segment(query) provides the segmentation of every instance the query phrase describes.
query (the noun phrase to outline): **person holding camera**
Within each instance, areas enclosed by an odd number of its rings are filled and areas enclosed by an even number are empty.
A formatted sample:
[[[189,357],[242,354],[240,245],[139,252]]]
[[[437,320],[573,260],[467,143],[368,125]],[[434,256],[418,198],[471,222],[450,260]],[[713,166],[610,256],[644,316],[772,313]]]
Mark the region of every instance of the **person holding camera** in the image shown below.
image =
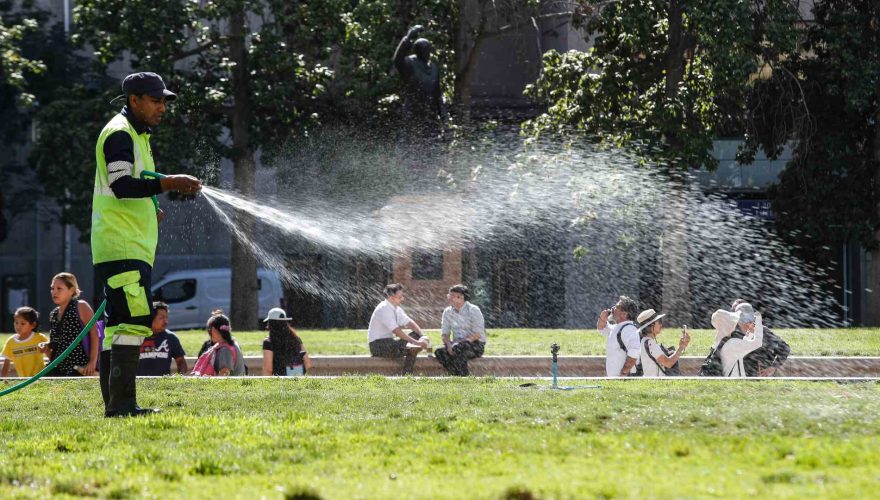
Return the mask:
[[[678,349],[673,350],[662,345],[657,339],[662,330],[662,319],[666,315],[656,313],[654,309],[648,309],[639,314],[637,318],[639,332],[642,338],[640,356],[644,377],[680,376],[679,359],[690,341],[690,337],[686,327],[683,327]]]
[[[611,377],[625,377],[634,374],[636,365],[640,355],[640,343],[639,332],[633,321],[637,316],[637,306],[634,300],[626,296],[620,296],[618,302],[610,309],[603,310],[600,314],[596,327],[599,332],[606,338],[606,376]],[[608,320],[613,319],[613,324]]]
[[[790,346],[778,335],[769,328],[764,325],[762,346],[744,357],[743,366],[748,377],[769,377],[774,375],[782,366],[790,355]],[[754,329],[755,311],[754,307],[743,299],[737,299],[732,303],[731,311],[740,313],[739,323],[731,338],[743,339],[746,335],[744,332]]]
[[[438,362],[453,376],[469,376],[468,360],[478,358],[484,354],[486,342],[486,335],[484,317],[479,307],[468,302],[470,295],[467,287],[461,284],[450,287],[447,297],[450,305],[442,312],[441,327],[441,335],[445,348],[437,349],[434,355]]]
[[[756,350],[762,347],[764,331],[761,314],[755,313],[753,322],[748,323],[743,332],[746,335],[742,338],[731,337],[740,322],[742,311],[734,312],[719,309],[711,316],[711,322],[716,331],[716,337],[712,347],[712,351],[718,350],[722,367],[720,376],[729,377],[743,377],[747,376],[744,364],[744,358]]]

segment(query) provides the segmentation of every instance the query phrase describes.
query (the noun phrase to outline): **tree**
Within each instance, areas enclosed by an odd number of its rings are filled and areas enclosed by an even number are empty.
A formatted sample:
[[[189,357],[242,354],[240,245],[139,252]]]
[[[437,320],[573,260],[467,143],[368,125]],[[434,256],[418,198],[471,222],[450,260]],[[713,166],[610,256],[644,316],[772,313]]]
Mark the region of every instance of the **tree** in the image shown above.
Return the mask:
[[[745,155],[751,155],[759,147],[769,155],[777,154],[787,142],[793,143],[793,156],[771,193],[778,226],[787,240],[798,245],[812,260],[828,266],[836,261],[841,246],[849,242],[876,249],[880,240],[880,193],[877,188],[880,177],[880,4],[870,0],[828,0],[815,4],[812,23],[805,27],[799,41],[774,68],[773,73],[759,83],[761,90],[751,102],[752,118]],[[873,323],[880,322],[880,294],[874,293],[868,309],[874,312]],[[880,278],[880,266],[874,264],[870,273],[873,284]]]
[[[687,183],[686,171],[702,166],[713,167],[717,164],[711,154],[712,142],[717,136],[730,135],[744,129],[746,95],[751,91],[750,80],[765,65],[772,64],[776,46],[790,42],[789,35],[798,12],[785,0],[749,3],[736,0],[714,0],[706,2],[685,2],[681,0],[623,0],[614,2],[581,1],[575,21],[590,35],[597,36],[590,52],[545,53],[543,75],[527,90],[527,94],[546,103],[546,111],[523,127],[531,135],[574,132],[602,144],[636,150],[646,164],[656,164],[673,186]],[[673,321],[688,322],[689,291],[685,236],[686,216],[681,190],[673,190],[667,204],[663,242],[663,309],[674,317]]]
[[[255,194],[255,153],[259,150],[263,164],[271,164],[291,141],[308,133],[309,129],[328,122],[356,123],[391,116],[389,106],[400,83],[390,72],[394,45],[414,19],[428,25],[441,63],[448,61],[451,15],[448,1],[400,2],[340,0],[309,2],[226,0],[214,2],[175,1],[158,8],[151,3],[114,0],[88,0],[75,5],[76,42],[91,44],[100,63],[106,64],[128,55],[133,69],[158,71],[180,95],[154,138],[154,152],[162,171],[195,170],[213,154],[233,160],[235,188],[247,197]],[[241,325],[256,324],[256,261],[244,242],[235,239],[232,250],[232,322]],[[241,214],[235,223],[248,234],[253,222]],[[79,205],[88,206],[86,193],[79,192]],[[76,165],[88,166],[93,160],[87,157]],[[88,224],[82,219],[80,229]]]
[[[5,12],[0,18],[0,55],[0,83],[17,91],[18,104],[25,107],[33,104],[35,100],[34,95],[26,91],[28,74],[38,74],[44,70],[45,66],[41,61],[28,58],[22,53],[21,46],[22,39],[30,31],[35,31],[38,25],[36,19],[30,18],[19,19],[19,24],[7,25],[4,18],[10,15]]]
[[[29,91],[28,86],[31,79],[45,70],[45,63],[26,54],[23,47],[27,35],[37,30],[40,11],[26,10],[14,14],[9,11],[8,6],[2,6],[0,10],[0,134],[10,143],[20,135],[22,111],[33,107],[36,101],[34,94]],[[6,208],[4,204],[4,197],[0,196],[0,241],[4,241],[7,235]]]
[[[114,0],[93,0],[77,3],[74,16],[78,26],[77,41],[91,43],[100,62],[108,63],[129,53],[133,69],[156,71],[164,76],[170,87],[179,90],[180,100],[172,109],[171,123],[161,129],[156,141],[158,164],[167,172],[182,168],[193,170],[197,142],[232,160],[234,167],[234,186],[245,196],[255,195],[255,151],[262,148],[270,149],[317,119],[308,112],[310,102],[332,74],[320,64],[306,62],[305,57],[286,46],[286,27],[280,22],[291,5],[285,2],[253,2],[242,0],[207,2],[174,1],[159,8],[151,3]],[[246,242],[235,239],[232,243],[232,282],[231,315],[234,324],[258,325],[256,258],[248,249]],[[239,215],[235,222],[248,235],[253,222],[246,216]],[[221,132],[229,129],[230,140],[223,142]]]

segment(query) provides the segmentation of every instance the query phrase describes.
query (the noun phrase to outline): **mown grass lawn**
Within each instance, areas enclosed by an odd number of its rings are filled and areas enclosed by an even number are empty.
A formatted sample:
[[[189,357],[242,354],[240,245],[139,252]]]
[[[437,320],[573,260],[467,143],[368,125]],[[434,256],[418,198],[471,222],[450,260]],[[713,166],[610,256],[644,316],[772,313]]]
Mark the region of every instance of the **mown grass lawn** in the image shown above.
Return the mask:
[[[139,381],[140,403],[165,407],[162,415],[139,419],[101,419],[100,398],[95,380],[46,381],[0,399],[0,438],[5,452],[0,464],[0,497],[93,496],[109,497],[272,498],[308,493],[325,498],[502,498],[515,491],[542,498],[823,497],[875,497],[880,479],[880,387],[877,383],[837,384],[828,382],[637,380],[601,382],[602,388],[566,392],[517,387],[521,381],[488,378],[456,380],[366,377],[329,379],[194,379],[171,377]]]
[[[486,355],[549,355],[549,346],[554,342],[560,344],[563,355],[605,355],[605,340],[594,330],[528,329],[489,329]],[[880,328],[851,328],[847,329],[783,329],[773,330],[787,340],[794,356],[880,356]],[[298,332],[312,355],[369,355],[365,330],[302,330]],[[234,332],[246,355],[262,355],[262,342],[267,332],[256,331]],[[688,355],[703,355],[707,354],[714,338],[714,332],[710,330],[691,330],[692,341],[687,351]],[[195,356],[208,336],[202,329],[177,332],[188,355]],[[665,327],[660,341],[667,345],[676,345],[681,332]],[[435,345],[440,343],[439,331],[427,331]],[[0,347],[8,336],[0,335]]]

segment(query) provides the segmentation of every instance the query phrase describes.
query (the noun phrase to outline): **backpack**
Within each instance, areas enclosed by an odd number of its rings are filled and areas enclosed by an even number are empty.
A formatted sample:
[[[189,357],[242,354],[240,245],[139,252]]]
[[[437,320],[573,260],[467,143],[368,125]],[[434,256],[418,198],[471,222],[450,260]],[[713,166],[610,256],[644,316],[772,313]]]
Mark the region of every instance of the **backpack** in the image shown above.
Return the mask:
[[[237,357],[235,348],[225,344],[222,345],[218,344],[208,350],[198,358],[195,365],[192,370],[191,374],[195,376],[216,376],[217,373],[213,366],[216,353],[218,349],[223,348],[229,349],[232,355],[233,365],[234,367]]]
[[[636,369],[635,373],[630,373],[628,376],[638,377],[643,376],[643,367],[639,358],[636,365]],[[616,337],[619,346],[622,351],[626,354],[627,350],[625,345],[622,340],[622,333],[623,327],[617,333]]]
[[[719,342],[717,348],[710,349],[710,353],[705,359],[701,366],[699,376],[712,377],[717,377],[724,376],[723,371],[723,364],[720,355],[721,349],[728,340],[732,338],[731,336],[727,336]]]
[[[790,347],[785,341],[768,328],[764,327],[762,347],[746,355],[743,359],[743,364],[747,377],[757,377],[759,370],[773,366],[780,367],[787,359],[790,353]],[[746,335],[738,328],[730,337],[741,339]]]
[[[654,362],[665,376],[681,376],[679,361],[676,361],[672,367],[668,368],[664,368],[655,358],[651,353],[647,342],[648,338],[646,336],[643,346],[650,359]],[[668,351],[665,346],[659,343],[658,344],[665,356],[670,357],[674,351],[671,347]]]

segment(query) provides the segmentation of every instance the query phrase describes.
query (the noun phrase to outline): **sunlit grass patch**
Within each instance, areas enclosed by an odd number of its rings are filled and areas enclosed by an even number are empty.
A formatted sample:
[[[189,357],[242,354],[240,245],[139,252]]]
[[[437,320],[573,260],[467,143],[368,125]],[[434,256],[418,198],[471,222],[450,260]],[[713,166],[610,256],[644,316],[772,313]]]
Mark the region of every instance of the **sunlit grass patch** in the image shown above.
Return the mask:
[[[174,377],[139,381],[140,403],[164,407],[165,412],[152,418],[109,420],[101,418],[100,397],[95,380],[44,382],[0,400],[0,439],[4,444],[4,457],[0,464],[0,497],[91,496],[291,497],[352,498],[523,498],[760,496],[872,496],[880,474],[876,437],[880,428],[880,390],[874,382],[843,385],[816,382],[639,380],[601,382],[602,388],[567,392],[538,388],[521,388],[517,379],[437,379],[365,377],[329,379],[207,380]]]

